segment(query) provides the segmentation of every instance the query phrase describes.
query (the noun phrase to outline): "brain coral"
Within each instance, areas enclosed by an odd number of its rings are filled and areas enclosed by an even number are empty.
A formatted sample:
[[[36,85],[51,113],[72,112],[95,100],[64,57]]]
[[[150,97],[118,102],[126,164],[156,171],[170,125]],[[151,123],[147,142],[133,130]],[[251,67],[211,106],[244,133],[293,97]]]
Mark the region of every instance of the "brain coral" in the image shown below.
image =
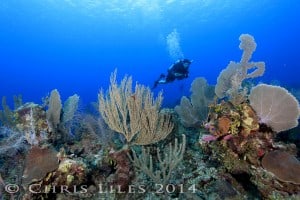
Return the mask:
[[[262,164],[263,168],[270,172],[271,172],[280,180],[284,182],[288,182],[296,184],[300,184],[300,162],[293,156],[287,153],[282,151],[276,150],[277,151],[270,152],[264,156],[262,160]]]
[[[285,89],[281,87],[263,84],[260,84],[253,88],[252,89],[249,98],[250,104],[260,119],[260,122],[265,124],[271,127],[274,131],[278,132],[290,129],[296,127],[298,124],[298,120],[300,113],[299,104],[296,98],[290,93]]]

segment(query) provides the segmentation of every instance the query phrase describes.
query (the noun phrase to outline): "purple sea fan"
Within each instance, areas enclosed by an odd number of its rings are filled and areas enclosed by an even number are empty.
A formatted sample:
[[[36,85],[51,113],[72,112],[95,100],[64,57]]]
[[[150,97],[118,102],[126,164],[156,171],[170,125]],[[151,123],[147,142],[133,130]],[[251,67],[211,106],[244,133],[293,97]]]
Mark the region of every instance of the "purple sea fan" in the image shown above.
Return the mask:
[[[270,85],[264,84],[260,84],[252,88],[249,98],[250,104],[260,119],[260,123],[263,123],[271,127],[274,131],[279,132],[287,130],[296,127],[298,124],[298,119],[300,115],[299,103],[295,97],[284,88],[277,86]]]

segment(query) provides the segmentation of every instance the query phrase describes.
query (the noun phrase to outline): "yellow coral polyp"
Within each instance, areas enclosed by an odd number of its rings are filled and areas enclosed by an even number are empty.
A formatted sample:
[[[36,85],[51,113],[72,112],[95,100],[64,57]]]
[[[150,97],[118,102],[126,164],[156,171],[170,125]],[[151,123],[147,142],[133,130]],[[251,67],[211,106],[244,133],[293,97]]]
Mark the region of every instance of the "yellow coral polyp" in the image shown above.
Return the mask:
[[[244,120],[243,118],[243,126],[246,128],[250,127],[249,128],[251,127],[254,120],[252,118],[248,117],[247,116]]]
[[[239,113],[231,110],[230,113],[231,122],[229,132],[234,135],[237,135],[239,132],[239,127],[241,126],[240,115]]]
[[[251,131],[252,130],[258,130],[259,126],[258,121],[252,108],[248,105],[244,105],[243,108],[243,116],[242,125],[244,129],[244,130],[248,135]]]
[[[73,163],[71,160],[64,160],[59,166],[58,171],[63,172],[61,173],[66,173],[70,171],[68,170],[70,170]]]
[[[72,175],[67,175],[67,185],[70,185],[74,179],[74,176]]]
[[[48,173],[48,174],[44,180],[47,181],[49,181],[53,174],[52,172],[50,173]]]
[[[214,112],[216,113],[220,113],[218,114],[222,113],[223,107],[222,109],[222,104],[219,104],[214,107]]]

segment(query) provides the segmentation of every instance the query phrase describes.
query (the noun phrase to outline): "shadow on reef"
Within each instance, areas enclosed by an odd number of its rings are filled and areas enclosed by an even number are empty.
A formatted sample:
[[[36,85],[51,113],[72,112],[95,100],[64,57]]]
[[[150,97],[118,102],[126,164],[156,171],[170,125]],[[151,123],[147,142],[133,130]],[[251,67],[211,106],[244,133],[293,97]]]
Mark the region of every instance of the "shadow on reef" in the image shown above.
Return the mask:
[[[294,143],[296,145],[297,149],[300,149],[300,134],[299,136],[300,130],[300,126],[298,126],[294,128],[289,130],[278,133],[276,137],[276,141],[281,141],[287,143]],[[298,151],[297,157],[300,158],[300,151]]]
[[[239,174],[232,174],[233,178],[239,183],[240,183],[244,190],[247,191],[249,198],[254,199],[261,199],[262,197],[258,189],[255,184],[252,183],[250,179],[252,177],[248,174],[246,173],[243,173]]]

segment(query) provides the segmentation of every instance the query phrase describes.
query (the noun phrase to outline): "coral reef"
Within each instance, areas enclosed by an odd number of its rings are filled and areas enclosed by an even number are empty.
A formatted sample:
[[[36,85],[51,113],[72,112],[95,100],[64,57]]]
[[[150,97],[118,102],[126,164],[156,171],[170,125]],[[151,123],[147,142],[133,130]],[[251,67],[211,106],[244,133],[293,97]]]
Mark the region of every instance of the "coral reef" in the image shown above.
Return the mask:
[[[47,141],[49,136],[49,127],[46,118],[46,113],[41,106],[38,105],[33,103],[26,103],[18,108],[15,112],[16,126],[17,129],[24,134],[27,141],[30,145],[38,145],[42,143]]]
[[[114,188],[118,187],[119,190],[123,192],[129,190],[129,187],[134,177],[134,169],[132,164],[128,156],[129,150],[125,150],[115,151],[113,149],[109,152],[109,156],[116,164],[115,169],[116,167],[116,171],[115,173],[111,184],[115,187]]]
[[[82,162],[78,160],[74,160],[70,159],[66,158],[68,159],[63,159],[59,165],[58,169],[52,173],[51,178],[51,179],[55,179],[50,183],[54,186],[68,186],[68,188],[72,188],[74,186],[78,186],[82,184],[85,181],[87,173],[86,165]]]
[[[259,127],[258,119],[254,111],[248,103],[244,103],[236,107],[229,102],[222,102],[216,105],[212,104],[210,107],[210,112],[208,117],[209,119],[208,123],[205,124],[205,126],[209,131],[213,135],[218,139],[218,138],[226,136],[226,135],[237,136],[237,135],[242,136],[245,138],[249,136],[253,132],[257,131]]]
[[[270,199],[274,197],[281,199],[286,198],[296,198],[300,190],[299,183],[299,177],[294,175],[299,173],[299,161],[293,156],[297,150],[295,145],[276,141],[276,136],[278,132],[284,131],[292,128],[298,125],[299,113],[299,104],[295,97],[282,87],[263,84],[253,87],[249,96],[241,86],[242,81],[247,78],[253,78],[262,75],[264,71],[264,62],[253,63],[249,61],[256,46],[253,38],[248,35],[242,35],[240,47],[244,52],[240,63],[233,63],[221,73],[218,79],[218,83],[215,90],[218,97],[228,96],[229,98],[210,105],[210,111],[208,116],[208,120],[205,126],[210,135],[204,135],[200,141],[200,144],[215,161],[220,163],[222,168],[236,179],[240,184],[247,183],[259,194],[259,198]],[[248,75],[247,70],[255,66],[259,67]],[[272,177],[276,179],[276,181],[272,181]]]
[[[155,99],[149,88],[139,84],[132,90],[132,77],[125,76],[119,85],[116,80],[116,71],[111,75],[110,86],[106,95],[102,90],[98,97],[99,103],[94,111],[78,112],[79,96],[75,94],[67,99],[63,107],[58,90],[53,90],[43,105],[22,102],[20,97],[15,97],[15,109],[11,110],[7,105],[4,97],[0,114],[0,199],[110,199],[272,199],[299,199],[300,190],[299,153],[296,145],[289,140],[281,140],[286,132],[278,133],[298,125],[299,115],[299,103],[288,91],[281,87],[262,84],[254,87],[250,84],[245,85],[244,80],[262,75],[265,69],[264,62],[251,62],[251,57],[256,48],[256,44],[252,36],[244,34],[240,37],[243,54],[240,62],[230,62],[229,66],[220,74],[215,91],[219,99],[213,97],[214,87],[207,85],[206,79],[198,78],[192,82],[190,99],[182,97],[181,104],[174,109],[161,108],[163,97],[160,91]],[[11,182],[15,184],[15,188],[20,190],[12,194],[7,189]]]

